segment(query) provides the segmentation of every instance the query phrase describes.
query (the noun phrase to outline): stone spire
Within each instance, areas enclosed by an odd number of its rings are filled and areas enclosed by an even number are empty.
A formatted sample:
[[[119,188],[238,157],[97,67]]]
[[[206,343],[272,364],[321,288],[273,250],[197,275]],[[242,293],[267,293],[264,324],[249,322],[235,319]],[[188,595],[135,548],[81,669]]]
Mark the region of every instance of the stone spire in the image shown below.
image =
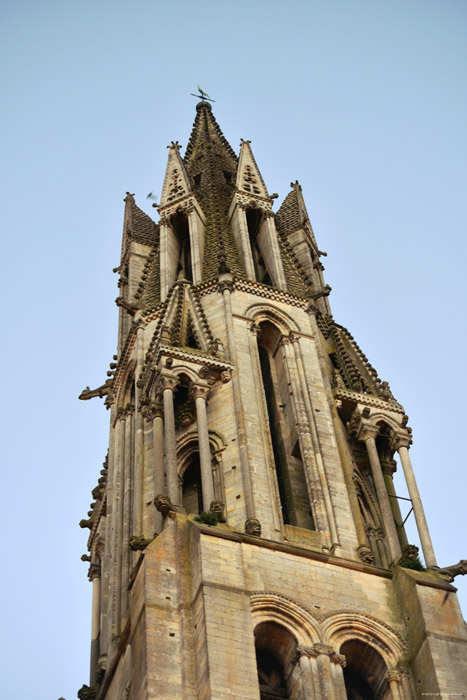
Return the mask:
[[[219,271],[230,271],[242,274],[243,270],[232,236],[228,219],[228,211],[232,196],[237,171],[237,156],[224,136],[212,113],[211,105],[205,101],[198,103],[196,116],[184,159],[186,170],[192,179],[194,192],[200,202],[206,217],[206,237],[204,267],[204,277],[216,277]]]

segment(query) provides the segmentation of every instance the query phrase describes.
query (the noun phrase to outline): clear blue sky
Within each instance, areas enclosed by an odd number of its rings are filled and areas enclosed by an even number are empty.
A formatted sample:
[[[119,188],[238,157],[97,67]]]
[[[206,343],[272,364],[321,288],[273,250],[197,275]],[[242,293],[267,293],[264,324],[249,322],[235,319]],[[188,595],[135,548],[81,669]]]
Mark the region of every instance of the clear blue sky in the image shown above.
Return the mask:
[[[90,622],[90,588],[80,556],[86,549],[86,534],[77,524],[86,514],[107,447],[108,415],[99,400],[83,403],[76,399],[83,386],[102,384],[116,347],[117,313],[114,301],[118,292],[112,270],[119,262],[124,196],[128,189],[150,214],[146,193],[160,192],[170,140],[187,142],[195,112],[193,93],[198,83],[215,98],[214,113],[234,149],[242,138],[249,139],[269,190],[285,197],[291,180],[300,180],[320,248],[328,252],[325,276],[333,291],[330,299],[336,320],[348,327],[410,416],[415,441],[411,453],[440,565],[450,565],[467,556],[465,536],[466,334],[466,54],[467,7],[464,0],[334,0],[161,2],[154,0],[79,2],[2,2],[0,46],[3,107],[1,112],[3,300],[2,488],[4,532],[2,589],[2,689],[8,700],[72,698],[88,677]],[[467,610],[467,581],[457,578],[458,586]]]

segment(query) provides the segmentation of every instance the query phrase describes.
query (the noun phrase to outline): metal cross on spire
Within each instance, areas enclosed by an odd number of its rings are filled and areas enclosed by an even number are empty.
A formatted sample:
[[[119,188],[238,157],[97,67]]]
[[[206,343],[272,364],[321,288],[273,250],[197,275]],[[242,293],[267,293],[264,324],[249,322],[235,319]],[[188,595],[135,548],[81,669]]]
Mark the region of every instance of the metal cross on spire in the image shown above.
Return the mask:
[[[197,88],[199,94],[189,93],[193,96],[200,98],[204,101],[216,102],[215,101],[215,100],[209,97],[209,96],[206,92],[202,90],[202,89],[198,84]]]

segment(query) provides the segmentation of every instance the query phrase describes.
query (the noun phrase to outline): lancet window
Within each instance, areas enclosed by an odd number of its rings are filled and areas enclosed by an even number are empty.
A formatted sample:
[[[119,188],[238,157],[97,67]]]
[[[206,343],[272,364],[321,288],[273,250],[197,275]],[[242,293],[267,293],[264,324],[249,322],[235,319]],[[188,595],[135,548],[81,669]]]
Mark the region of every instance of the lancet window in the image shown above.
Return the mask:
[[[201,476],[199,453],[194,451],[190,456],[181,477],[181,504],[188,514],[199,514],[203,509],[203,500]]]
[[[193,277],[191,255],[191,246],[189,228],[188,218],[186,214],[179,211],[171,219],[171,225],[175,234],[176,242],[178,249],[177,254],[178,258],[176,274],[176,278],[181,277],[193,282]]]
[[[246,211],[246,217],[250,244],[256,280],[265,284],[272,285],[272,280],[265,261],[262,248],[264,236],[262,229],[263,218],[262,213],[259,209],[251,208]]]
[[[257,337],[262,382],[266,407],[268,424],[283,520],[285,524],[311,529],[315,528],[310,502],[299,440],[296,430],[296,420],[290,394],[287,369],[284,359],[284,350],[281,343],[282,335],[278,328],[271,322],[265,321],[259,325],[260,330]]]

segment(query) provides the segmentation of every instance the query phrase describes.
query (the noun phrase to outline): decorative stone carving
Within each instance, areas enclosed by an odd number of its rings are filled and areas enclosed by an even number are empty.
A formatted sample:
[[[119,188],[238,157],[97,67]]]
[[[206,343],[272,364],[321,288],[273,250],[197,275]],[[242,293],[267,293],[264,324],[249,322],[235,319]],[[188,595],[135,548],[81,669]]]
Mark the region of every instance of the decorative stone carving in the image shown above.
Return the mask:
[[[210,387],[196,384],[194,384],[191,391],[194,400],[196,401],[197,398],[201,397],[206,400],[207,400],[210,389]]]
[[[296,650],[297,657],[306,656],[309,658],[316,658],[322,655],[329,656],[331,662],[346,667],[346,661],[345,656],[339,654],[329,645],[322,643],[318,643],[311,647],[298,644]]]
[[[179,382],[178,377],[166,374],[162,374],[160,378],[160,382],[162,390],[171,389],[173,392],[177,386]],[[172,358],[168,358],[168,360],[170,359]]]
[[[84,684],[77,693],[79,700],[94,700],[97,694],[97,687],[95,686],[90,687]]]
[[[142,551],[156,538],[145,538],[142,536],[138,536],[134,535],[130,537],[129,546],[132,551]]]
[[[400,674],[398,671],[394,670],[388,670],[387,673],[387,678],[389,682],[393,681],[400,682],[401,678]]]
[[[164,494],[157,494],[154,500],[154,504],[157,510],[162,514],[163,518],[165,518],[172,514],[179,512],[184,512],[183,508],[175,505],[170,501],[169,497]]]
[[[245,525],[245,533],[252,536],[259,537],[261,536],[262,529],[261,524],[259,520],[255,518],[251,518],[246,520]]]
[[[95,578],[100,578],[101,576],[101,568],[100,564],[95,563],[91,563],[88,573],[88,578],[91,582]]]
[[[220,339],[219,338],[215,338],[210,344],[208,350],[208,354],[210,355],[223,356],[224,352],[224,348],[222,343]]]
[[[215,500],[211,502],[210,507],[210,511],[216,515],[218,519],[218,522],[226,523],[226,519],[224,515],[224,505],[221,501]]]
[[[442,575],[451,583],[457,575],[467,575],[467,560],[460,560],[458,564],[442,568],[437,572]]]
[[[366,564],[374,564],[374,556],[371,549],[368,545],[360,545],[357,549],[358,555],[361,561]]]
[[[107,379],[104,384],[97,388],[92,391],[88,385],[81,393],[78,398],[81,400],[88,400],[95,397],[103,398],[103,397],[108,395],[113,379]]]

